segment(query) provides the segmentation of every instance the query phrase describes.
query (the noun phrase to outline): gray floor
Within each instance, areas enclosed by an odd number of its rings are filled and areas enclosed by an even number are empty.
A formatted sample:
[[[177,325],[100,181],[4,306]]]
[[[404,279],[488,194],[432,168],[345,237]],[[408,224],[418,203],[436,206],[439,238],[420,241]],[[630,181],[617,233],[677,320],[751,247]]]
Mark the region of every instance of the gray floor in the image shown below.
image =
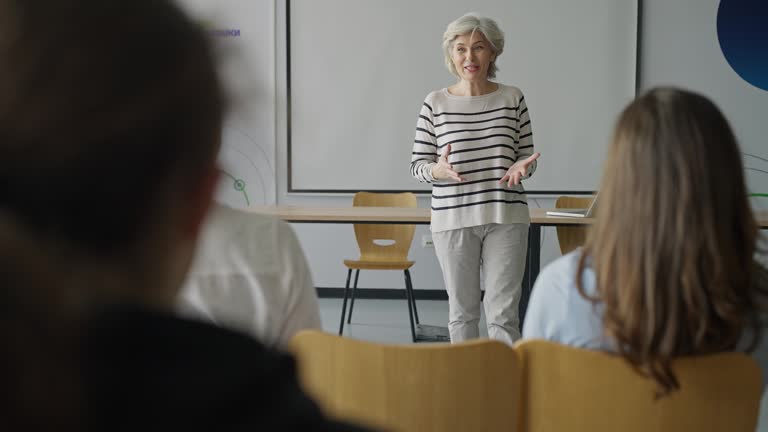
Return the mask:
[[[345,336],[363,340],[390,343],[412,343],[407,304],[405,300],[379,300],[359,299],[355,302],[351,325],[345,323],[344,332]],[[422,300],[417,302],[420,323],[439,326],[447,326],[448,316],[448,305],[447,301]],[[319,300],[322,324],[324,331],[338,333],[342,299],[323,298]],[[480,323],[480,331],[482,336],[487,336],[484,315]]]

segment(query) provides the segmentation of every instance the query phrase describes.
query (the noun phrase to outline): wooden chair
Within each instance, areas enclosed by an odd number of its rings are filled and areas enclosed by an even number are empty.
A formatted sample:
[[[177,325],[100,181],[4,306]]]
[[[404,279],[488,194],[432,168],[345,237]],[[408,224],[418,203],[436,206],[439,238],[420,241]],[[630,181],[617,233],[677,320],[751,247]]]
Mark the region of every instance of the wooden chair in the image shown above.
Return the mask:
[[[304,388],[328,414],[387,430],[407,432],[452,431],[493,431],[514,430],[519,402],[520,366],[517,353],[510,347],[500,342],[483,339],[457,344],[442,343],[425,345],[387,345],[356,340],[314,330],[307,330],[297,334],[291,341],[290,349],[297,357],[300,380]]]
[[[754,360],[742,353],[726,353],[684,358],[675,361],[674,366],[681,388],[668,396],[655,400],[656,383],[636,373],[621,357],[609,353],[579,349],[544,341],[531,340],[515,345],[523,364],[523,391],[521,397],[520,419],[524,420],[519,430],[526,432],[561,431],[582,432],[619,431],[625,432],[656,431],[705,431],[754,432],[762,391],[761,370]]]
[[[558,241],[560,246],[561,254],[564,255],[584,244],[586,238],[587,226],[556,226]],[[592,202],[593,198],[572,197],[568,196],[561,196],[556,200],[555,207],[558,208],[570,208],[568,209],[588,208]]]
[[[347,323],[351,323],[352,314],[360,270],[400,270],[404,272],[406,294],[412,338],[416,343],[416,326],[419,322],[409,269],[415,262],[407,260],[415,229],[415,225],[395,224],[354,224],[354,231],[360,251],[360,258],[356,260],[344,260],[344,265],[348,268],[339,329],[339,335],[343,334],[344,321],[352,271],[355,270],[355,276]],[[416,196],[412,193],[381,193],[357,192],[353,199],[353,206],[396,207],[417,207]]]

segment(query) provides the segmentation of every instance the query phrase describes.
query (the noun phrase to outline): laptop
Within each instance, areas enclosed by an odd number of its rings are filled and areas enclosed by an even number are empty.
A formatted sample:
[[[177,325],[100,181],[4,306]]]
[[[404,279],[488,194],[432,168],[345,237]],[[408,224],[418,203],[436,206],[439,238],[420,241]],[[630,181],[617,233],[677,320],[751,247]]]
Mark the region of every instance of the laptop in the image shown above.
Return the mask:
[[[597,202],[599,194],[596,194],[593,199],[588,209],[568,210],[554,210],[546,212],[547,216],[564,217],[577,217],[575,218],[593,217]]]

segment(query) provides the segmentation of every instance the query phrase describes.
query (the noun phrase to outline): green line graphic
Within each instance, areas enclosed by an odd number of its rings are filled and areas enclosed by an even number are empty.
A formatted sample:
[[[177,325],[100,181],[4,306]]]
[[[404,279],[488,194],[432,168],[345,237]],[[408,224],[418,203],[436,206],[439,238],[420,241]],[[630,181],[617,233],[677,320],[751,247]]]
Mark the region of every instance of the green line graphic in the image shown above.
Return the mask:
[[[222,169],[221,172],[233,180],[233,188],[237,191],[243,193],[247,206],[250,206],[250,201],[246,190],[246,184],[243,179],[237,178],[233,175]]]

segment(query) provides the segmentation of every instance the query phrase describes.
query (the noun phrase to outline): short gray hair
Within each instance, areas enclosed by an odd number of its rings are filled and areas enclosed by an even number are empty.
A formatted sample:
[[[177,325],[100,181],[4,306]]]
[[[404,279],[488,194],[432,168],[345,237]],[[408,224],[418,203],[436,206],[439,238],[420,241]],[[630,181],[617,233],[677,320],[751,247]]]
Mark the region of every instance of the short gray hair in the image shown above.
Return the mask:
[[[490,44],[496,59],[503,52],[504,44],[504,34],[493,19],[481,16],[474,13],[468,13],[455,20],[448,25],[443,36],[443,47],[445,58],[445,63],[450,73],[459,77],[452,60],[451,52],[455,39],[459,36],[478,31],[483,34]],[[494,78],[498,69],[494,61],[489,65],[488,78]]]

